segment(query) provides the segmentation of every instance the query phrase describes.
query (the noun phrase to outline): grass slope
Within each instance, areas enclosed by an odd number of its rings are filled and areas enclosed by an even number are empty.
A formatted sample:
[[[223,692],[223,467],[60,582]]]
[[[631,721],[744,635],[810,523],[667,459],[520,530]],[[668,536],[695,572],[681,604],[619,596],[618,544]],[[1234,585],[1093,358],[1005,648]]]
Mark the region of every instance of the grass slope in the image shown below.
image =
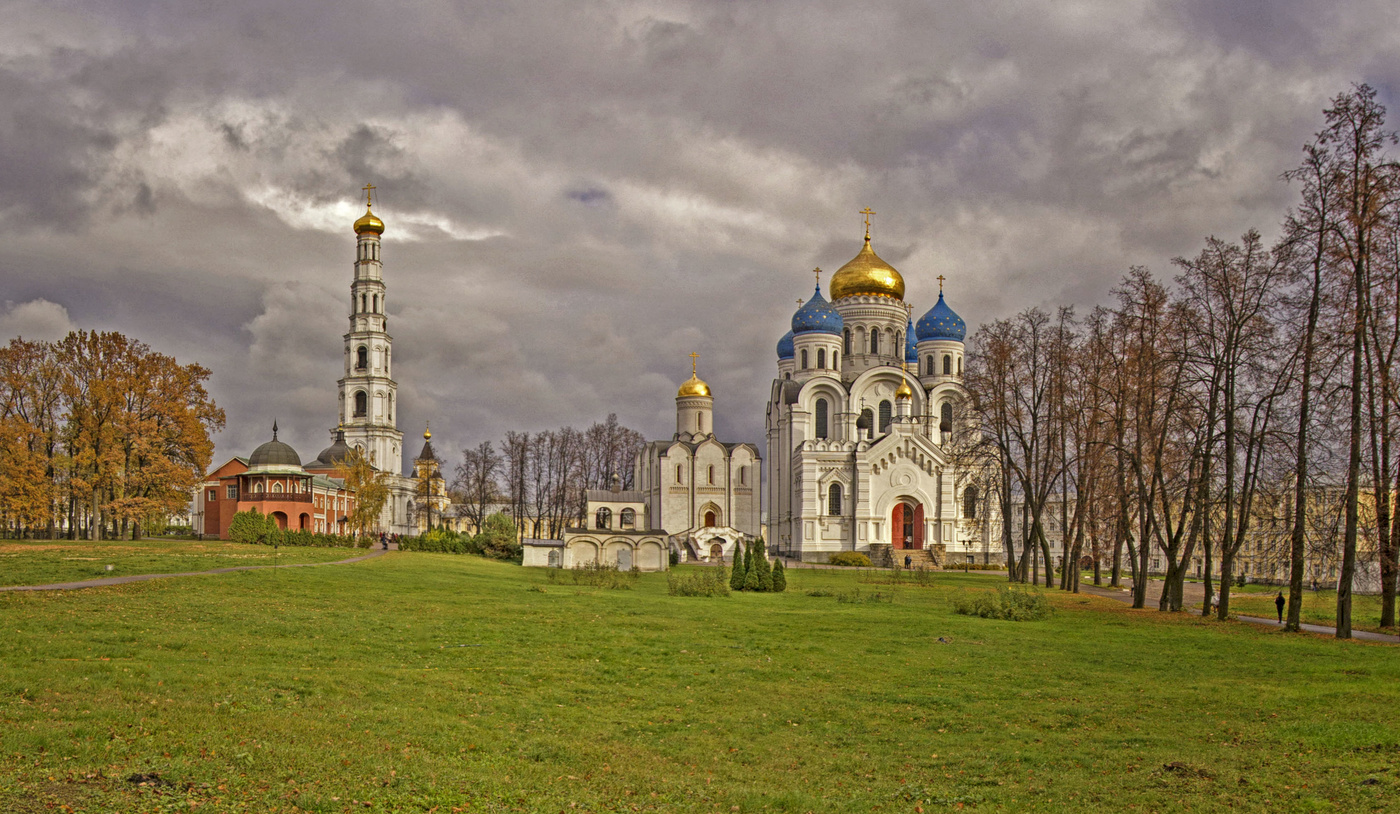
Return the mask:
[[[0,540],[0,586],[52,584],[126,575],[193,572],[231,567],[327,562],[351,558],[367,552],[348,548],[313,548],[283,547],[276,551],[270,546],[236,544],[217,540],[202,541],[159,539],[93,542],[60,540],[34,541]],[[115,566],[110,572],[106,568],[108,564]]]
[[[859,585],[851,572],[791,570],[788,594],[685,599],[666,596],[664,575],[645,575],[632,590],[608,591],[549,582],[545,572],[468,557],[400,553],[355,565],[152,582],[72,593],[0,595],[7,645],[0,671],[0,811],[159,811],[725,811],[1208,811],[1393,810],[1400,798],[1397,649],[1132,610],[1108,599],[1052,594],[1059,612],[1047,622],[1015,623],[955,616],[947,609],[951,591],[993,588],[995,576],[938,575],[933,588],[899,587],[892,602],[846,602],[805,593],[891,592],[889,585]]]

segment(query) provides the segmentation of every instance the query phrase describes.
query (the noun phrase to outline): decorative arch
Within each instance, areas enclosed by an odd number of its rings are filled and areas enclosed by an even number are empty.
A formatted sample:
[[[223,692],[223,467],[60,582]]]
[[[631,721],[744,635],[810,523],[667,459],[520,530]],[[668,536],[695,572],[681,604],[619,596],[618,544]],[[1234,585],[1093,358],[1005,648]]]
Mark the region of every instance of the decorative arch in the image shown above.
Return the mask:
[[[843,492],[841,484],[837,483],[831,483],[828,489],[827,502],[827,514],[831,516],[840,516],[842,513],[842,502]]]
[[[824,439],[829,438],[829,406],[828,401],[824,398],[820,397],[816,399],[814,406],[815,426],[814,436],[819,439]]]
[[[826,352],[825,348],[818,348],[816,353],[817,369],[826,369]]]
[[[356,390],[354,397],[354,410],[353,417],[361,418],[366,416],[368,411],[368,394],[362,390]]]
[[[612,512],[609,508],[604,507],[597,510],[595,517],[595,528],[600,529],[611,529]]]
[[[361,344],[356,351],[356,370],[365,370],[368,366],[368,348]]]
[[[952,375],[952,355],[945,354],[942,359],[943,375]]]
[[[724,524],[722,511],[719,506],[712,502],[708,502],[700,508],[699,514],[700,524],[706,528],[722,527]]]
[[[620,528],[625,530],[630,529],[634,529],[636,525],[636,513],[634,509],[626,508],[621,511],[620,516]]]

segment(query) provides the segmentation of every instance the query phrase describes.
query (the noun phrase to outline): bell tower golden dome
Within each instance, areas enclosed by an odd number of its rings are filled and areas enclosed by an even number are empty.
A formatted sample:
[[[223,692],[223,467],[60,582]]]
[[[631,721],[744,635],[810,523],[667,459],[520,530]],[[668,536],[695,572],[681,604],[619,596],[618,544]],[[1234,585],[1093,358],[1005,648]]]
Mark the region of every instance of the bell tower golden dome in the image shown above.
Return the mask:
[[[370,183],[363,188],[367,194],[367,212],[355,222],[353,227],[356,234],[372,233],[382,235],[385,227],[383,221],[372,213],[372,192],[375,187]]]
[[[876,214],[868,207],[860,213],[865,215],[866,231],[863,247],[858,254],[835,273],[829,283],[829,292],[833,301],[847,297],[864,295],[886,297],[902,301],[905,285],[902,277],[898,271],[879,257],[872,248],[870,234],[870,215]]]

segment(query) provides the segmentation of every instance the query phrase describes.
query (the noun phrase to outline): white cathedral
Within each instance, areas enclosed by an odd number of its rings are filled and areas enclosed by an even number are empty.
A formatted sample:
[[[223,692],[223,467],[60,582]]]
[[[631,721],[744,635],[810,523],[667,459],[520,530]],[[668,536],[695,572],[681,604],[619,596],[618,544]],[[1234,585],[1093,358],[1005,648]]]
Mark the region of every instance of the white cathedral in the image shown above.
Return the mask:
[[[793,314],[790,331],[777,343],[778,374],[772,385],[766,419],[769,550],[808,562],[824,562],[836,551],[866,552],[876,564],[948,565],[987,561],[998,555],[989,548],[990,529],[974,481],[951,455],[957,403],[965,396],[962,384],[965,323],[946,303],[940,286],[938,302],[914,325],[901,274],[873,252],[868,219],[864,247],[829,280],[830,303],[819,289]]]

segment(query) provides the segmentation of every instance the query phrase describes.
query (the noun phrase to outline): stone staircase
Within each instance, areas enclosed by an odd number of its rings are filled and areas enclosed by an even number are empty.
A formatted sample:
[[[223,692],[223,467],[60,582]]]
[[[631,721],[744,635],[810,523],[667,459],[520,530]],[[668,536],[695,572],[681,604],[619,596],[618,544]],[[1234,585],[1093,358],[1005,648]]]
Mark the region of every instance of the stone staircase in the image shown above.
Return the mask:
[[[873,567],[890,568],[895,566],[904,567],[904,557],[909,556],[911,560],[909,567],[912,569],[923,568],[937,571],[940,567],[935,551],[927,549],[895,549],[889,544],[872,544],[868,553]]]

